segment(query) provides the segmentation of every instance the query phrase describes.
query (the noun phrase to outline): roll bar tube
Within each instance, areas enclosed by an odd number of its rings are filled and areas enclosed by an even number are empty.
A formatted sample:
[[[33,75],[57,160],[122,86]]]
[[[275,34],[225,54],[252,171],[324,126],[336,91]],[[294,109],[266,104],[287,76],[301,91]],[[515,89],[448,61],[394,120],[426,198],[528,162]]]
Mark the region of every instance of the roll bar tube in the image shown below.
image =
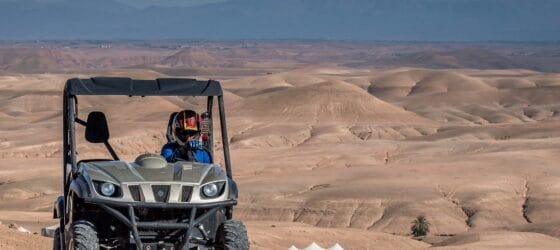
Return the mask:
[[[227,133],[227,127],[225,115],[225,111],[224,104],[223,95],[219,95],[221,96],[218,96],[218,102],[220,117],[222,140],[224,155],[224,159],[226,167],[226,173],[229,178],[232,179],[232,173],[230,159],[229,145],[229,141]]]

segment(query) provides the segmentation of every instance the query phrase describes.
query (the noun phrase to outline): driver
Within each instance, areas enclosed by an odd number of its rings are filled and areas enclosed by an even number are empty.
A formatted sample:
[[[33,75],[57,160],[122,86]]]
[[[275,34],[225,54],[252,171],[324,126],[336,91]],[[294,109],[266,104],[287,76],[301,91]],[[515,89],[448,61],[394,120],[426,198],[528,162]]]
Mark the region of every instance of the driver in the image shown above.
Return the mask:
[[[200,141],[200,134],[202,121],[201,116],[194,111],[190,110],[184,110],[177,113],[173,119],[171,126],[172,140],[162,147],[161,154],[168,162],[174,162],[178,160],[194,161],[204,163],[211,163],[212,161],[210,154],[202,145]]]

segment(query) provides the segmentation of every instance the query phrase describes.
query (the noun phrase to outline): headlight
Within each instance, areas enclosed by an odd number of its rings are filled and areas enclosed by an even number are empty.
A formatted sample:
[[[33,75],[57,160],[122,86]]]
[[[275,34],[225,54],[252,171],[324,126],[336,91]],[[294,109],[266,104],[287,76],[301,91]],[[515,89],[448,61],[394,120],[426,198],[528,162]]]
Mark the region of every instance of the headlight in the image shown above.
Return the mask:
[[[203,187],[203,192],[204,196],[211,198],[212,197],[216,196],[218,193],[218,187],[215,183],[211,183],[204,186]]]
[[[112,196],[115,192],[115,188],[114,184],[105,182],[101,184],[100,189],[101,194],[105,196]]]

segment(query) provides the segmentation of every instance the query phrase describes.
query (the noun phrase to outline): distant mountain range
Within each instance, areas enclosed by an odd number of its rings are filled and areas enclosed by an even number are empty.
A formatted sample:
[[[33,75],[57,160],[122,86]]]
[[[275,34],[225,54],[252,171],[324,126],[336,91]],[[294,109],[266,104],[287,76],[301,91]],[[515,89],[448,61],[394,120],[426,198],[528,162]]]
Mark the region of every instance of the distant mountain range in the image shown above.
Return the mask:
[[[265,39],[322,39],[345,40],[426,41],[560,41],[560,1],[555,0],[343,0],[235,0],[188,7],[158,6],[140,9],[112,0],[73,0],[38,2],[31,0],[0,0],[0,40],[67,39]]]
[[[453,68],[488,69],[526,69],[547,72],[560,72],[560,44],[542,43],[467,43],[373,42],[301,41],[174,41],[73,41],[19,42],[0,42],[0,72],[31,73],[62,72],[74,72],[86,70],[99,70],[121,68],[135,68],[150,69],[169,75],[192,75],[197,71],[209,69],[230,69],[262,66],[263,73],[271,72],[268,67],[292,65],[324,64],[363,68],[396,68],[405,67],[447,69]]]

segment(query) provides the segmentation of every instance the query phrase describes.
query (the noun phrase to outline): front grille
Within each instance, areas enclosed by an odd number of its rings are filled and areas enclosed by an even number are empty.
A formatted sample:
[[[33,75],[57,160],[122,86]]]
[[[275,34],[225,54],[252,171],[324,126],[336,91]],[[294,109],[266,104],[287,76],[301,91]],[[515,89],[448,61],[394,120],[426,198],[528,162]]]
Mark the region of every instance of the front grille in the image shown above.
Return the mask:
[[[182,189],[181,200],[182,202],[186,202],[190,201],[190,200],[192,193],[193,187],[191,186],[183,186]]]
[[[128,187],[132,196],[135,201],[141,201],[141,194],[140,189],[138,185],[133,185]]]
[[[168,185],[153,185],[152,188],[155,200],[158,202],[167,202],[169,197],[170,186]]]

